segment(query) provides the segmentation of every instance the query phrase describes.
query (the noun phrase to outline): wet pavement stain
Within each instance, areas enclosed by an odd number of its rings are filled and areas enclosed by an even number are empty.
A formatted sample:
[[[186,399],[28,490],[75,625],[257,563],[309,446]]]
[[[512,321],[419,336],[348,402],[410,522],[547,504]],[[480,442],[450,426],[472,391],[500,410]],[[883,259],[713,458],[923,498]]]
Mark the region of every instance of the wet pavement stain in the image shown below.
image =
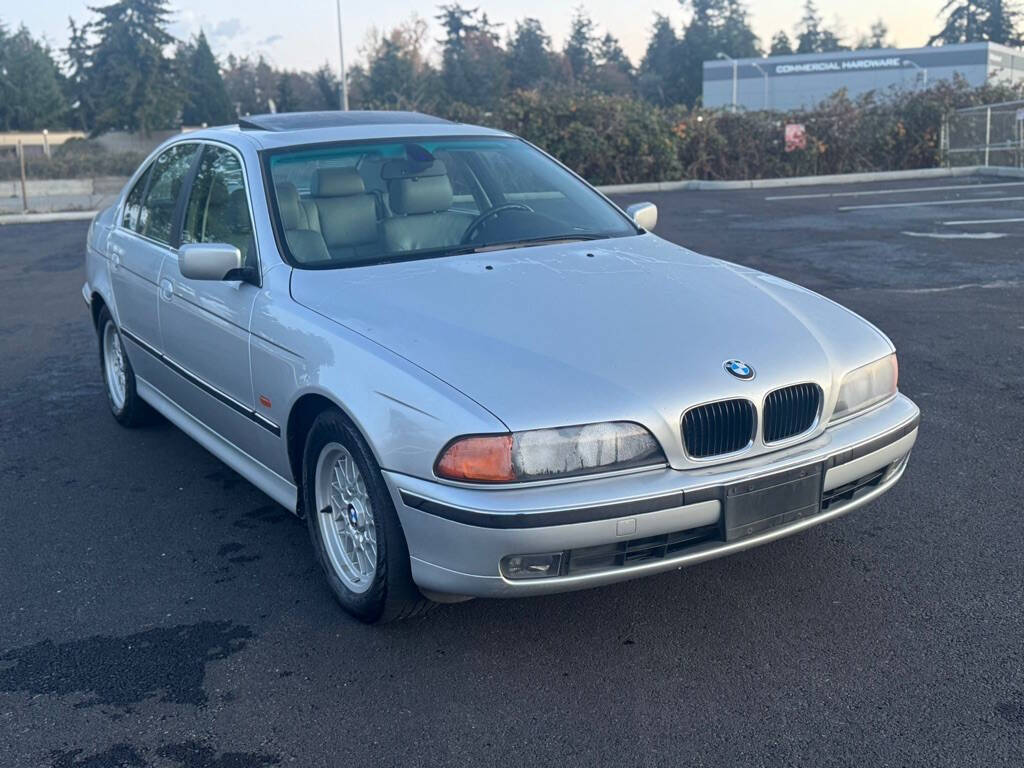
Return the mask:
[[[183,768],[255,768],[259,766],[278,765],[281,761],[279,757],[262,753],[225,752],[217,756],[215,750],[205,745],[195,742],[186,742],[181,744],[165,746],[158,749],[157,754],[161,757],[179,762]]]
[[[228,621],[207,621],[195,624],[153,629],[121,637],[97,636],[57,643],[48,640],[0,654],[0,691],[55,695],[85,694],[90,698],[77,706],[110,705],[124,707],[158,695],[161,701],[199,706],[208,700],[203,685],[207,663],[227,657],[243,649],[253,634],[249,627]]]
[[[54,759],[51,768],[146,768],[149,764],[141,756],[135,748],[130,745],[121,743],[113,745],[99,753],[81,759],[77,758],[84,750],[78,749],[62,752],[56,751],[50,754]]]
[[[169,760],[183,768],[252,768],[281,764],[281,757],[264,753],[224,752],[219,755],[215,749],[195,741],[190,741],[158,747],[154,754],[161,759],[160,765],[165,765]],[[80,758],[84,749],[51,752],[52,761],[51,768],[149,768],[155,764],[143,756],[146,751],[127,744],[119,743],[111,746],[98,753]]]

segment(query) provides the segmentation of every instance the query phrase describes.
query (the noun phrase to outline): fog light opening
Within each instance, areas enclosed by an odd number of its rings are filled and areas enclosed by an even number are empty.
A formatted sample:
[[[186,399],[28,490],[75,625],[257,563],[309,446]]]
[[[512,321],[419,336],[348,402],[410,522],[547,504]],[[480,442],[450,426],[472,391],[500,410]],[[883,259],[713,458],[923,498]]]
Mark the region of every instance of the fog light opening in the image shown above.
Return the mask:
[[[563,556],[562,552],[524,555],[513,555],[504,557],[500,564],[502,575],[507,579],[516,580],[546,578],[559,575]]]

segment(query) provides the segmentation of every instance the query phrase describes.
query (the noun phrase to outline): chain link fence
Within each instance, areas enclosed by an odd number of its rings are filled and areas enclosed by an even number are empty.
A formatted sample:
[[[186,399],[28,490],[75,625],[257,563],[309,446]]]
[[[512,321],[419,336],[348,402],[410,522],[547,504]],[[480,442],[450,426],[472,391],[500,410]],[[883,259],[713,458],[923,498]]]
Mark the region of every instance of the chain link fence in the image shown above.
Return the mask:
[[[947,167],[968,166],[989,166],[1024,167],[1024,101],[1012,101],[959,109],[944,120],[942,134],[942,156]]]

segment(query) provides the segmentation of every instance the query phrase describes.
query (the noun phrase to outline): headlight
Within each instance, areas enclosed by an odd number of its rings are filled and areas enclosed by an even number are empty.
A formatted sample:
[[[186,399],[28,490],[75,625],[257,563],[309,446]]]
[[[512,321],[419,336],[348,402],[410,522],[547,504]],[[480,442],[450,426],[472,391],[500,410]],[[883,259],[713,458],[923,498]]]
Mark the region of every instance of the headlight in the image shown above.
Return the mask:
[[[897,358],[894,353],[886,357],[857,369],[846,375],[841,385],[838,400],[832,416],[832,422],[847,417],[869,408],[893,396],[897,392],[898,370]]]
[[[665,458],[660,446],[648,430],[631,422],[609,422],[588,425],[528,431],[501,435],[467,436],[452,441],[440,455],[435,466],[437,476],[457,481],[504,483],[537,480],[609,471],[665,463]]]

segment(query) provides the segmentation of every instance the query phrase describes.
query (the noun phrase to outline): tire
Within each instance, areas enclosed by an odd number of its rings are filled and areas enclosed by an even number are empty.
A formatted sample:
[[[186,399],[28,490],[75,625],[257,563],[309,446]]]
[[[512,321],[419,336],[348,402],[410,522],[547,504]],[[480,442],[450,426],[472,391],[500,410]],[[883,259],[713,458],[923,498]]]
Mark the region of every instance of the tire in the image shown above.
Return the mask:
[[[112,415],[124,427],[132,428],[149,423],[153,420],[154,410],[137,395],[135,375],[125,351],[121,335],[107,308],[103,306],[100,310],[97,320],[97,327],[101,373],[103,377],[108,401]]]
[[[362,436],[340,411],[328,410],[317,417],[308,433],[303,454],[303,503],[312,544],[327,581],[339,603],[349,613],[364,623],[382,623],[423,614],[434,605],[421,594],[412,579],[408,549],[394,505],[378,465]]]

